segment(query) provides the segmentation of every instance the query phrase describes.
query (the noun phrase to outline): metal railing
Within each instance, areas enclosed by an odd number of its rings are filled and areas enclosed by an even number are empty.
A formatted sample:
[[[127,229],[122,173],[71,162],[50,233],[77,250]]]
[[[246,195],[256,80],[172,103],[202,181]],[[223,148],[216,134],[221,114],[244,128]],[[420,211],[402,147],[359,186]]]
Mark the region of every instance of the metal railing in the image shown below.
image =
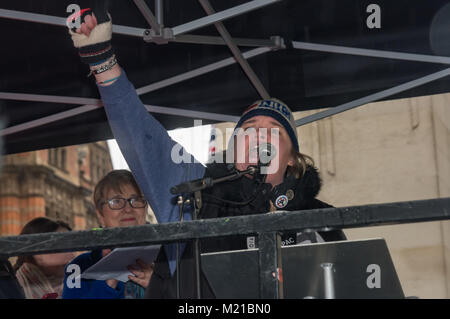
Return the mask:
[[[0,256],[4,258],[13,256],[72,251],[83,251],[97,249],[130,246],[161,244],[190,241],[197,238],[201,239],[236,235],[257,234],[259,238],[260,298],[279,298],[279,284],[276,276],[280,245],[277,235],[279,231],[303,231],[308,230],[317,231],[409,223],[445,220],[450,219],[450,198],[435,199],[334,208],[271,213],[180,222],[119,228],[110,228],[99,230],[79,231],[37,234],[16,236],[0,237]]]

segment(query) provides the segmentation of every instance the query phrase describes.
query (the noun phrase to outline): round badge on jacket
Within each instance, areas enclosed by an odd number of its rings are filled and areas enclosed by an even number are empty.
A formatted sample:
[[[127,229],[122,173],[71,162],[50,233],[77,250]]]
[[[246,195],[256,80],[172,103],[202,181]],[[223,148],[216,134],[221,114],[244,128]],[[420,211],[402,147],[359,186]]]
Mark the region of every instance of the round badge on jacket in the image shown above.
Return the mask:
[[[276,199],[275,204],[276,207],[281,209],[287,206],[289,200],[287,196],[285,195],[281,195]]]
[[[288,191],[287,189],[286,195],[288,198],[288,200],[292,200],[294,197],[294,191],[290,189]]]

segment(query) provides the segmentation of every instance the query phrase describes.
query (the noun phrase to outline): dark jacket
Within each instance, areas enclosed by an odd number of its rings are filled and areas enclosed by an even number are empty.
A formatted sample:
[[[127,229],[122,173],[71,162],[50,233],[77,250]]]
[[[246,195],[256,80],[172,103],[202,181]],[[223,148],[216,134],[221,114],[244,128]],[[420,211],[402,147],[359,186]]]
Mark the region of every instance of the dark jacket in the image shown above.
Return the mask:
[[[0,299],[25,299],[24,293],[22,288],[18,282],[14,272],[11,265],[7,259],[0,259]]]
[[[268,213],[271,209],[271,201],[278,204],[277,210],[302,210],[331,207],[331,206],[315,198],[321,189],[321,181],[317,170],[309,165],[302,178],[286,177],[283,183],[273,188],[270,184],[259,182],[257,178],[244,177],[233,181],[223,183],[202,191],[203,205],[199,215],[201,219]],[[146,298],[176,298],[176,273],[171,277],[164,250],[162,248],[155,264],[155,268],[146,294]],[[252,241],[248,240],[250,236],[234,236],[225,238],[209,238],[200,241],[201,253],[208,252],[244,249],[250,248],[249,241],[257,248],[257,236]],[[181,298],[195,298],[195,285],[194,266],[193,245],[188,242],[181,258]],[[310,243],[322,239],[326,241],[346,240],[343,232],[339,230],[327,232],[321,232],[313,236],[295,232],[282,234],[283,241],[292,244],[309,239]],[[229,165],[215,163],[208,165],[205,176],[210,177],[221,177],[230,173],[234,167]],[[215,298],[206,280],[202,274],[202,297],[207,298]],[[283,197],[286,193],[290,196]]]

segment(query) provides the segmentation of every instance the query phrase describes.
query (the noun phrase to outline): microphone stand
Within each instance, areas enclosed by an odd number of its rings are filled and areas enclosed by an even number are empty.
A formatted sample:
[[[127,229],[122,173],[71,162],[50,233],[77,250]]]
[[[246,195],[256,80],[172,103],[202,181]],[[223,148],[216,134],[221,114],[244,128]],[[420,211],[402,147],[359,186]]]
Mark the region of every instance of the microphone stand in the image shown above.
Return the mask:
[[[192,220],[197,220],[202,206],[201,190],[214,186],[216,184],[237,179],[248,174],[253,175],[260,172],[260,168],[256,166],[249,166],[246,170],[242,171],[235,170],[233,173],[219,178],[208,177],[182,183],[174,187],[170,190],[173,195],[178,195],[178,204],[180,208],[180,222],[183,221],[183,203],[185,203],[183,195],[178,194],[191,194],[190,197],[194,194],[194,210],[192,216]],[[193,243],[195,270],[196,294],[198,299],[201,299],[201,276],[200,243],[198,238],[196,238]],[[177,298],[180,299],[180,260],[181,256],[179,243],[177,243],[176,266],[177,264]],[[188,198],[186,202],[187,203],[191,202]]]
[[[176,298],[179,299],[181,298],[180,293],[181,293],[180,284],[180,276],[181,272],[180,261],[181,248],[179,242],[177,242],[176,245]],[[182,196],[178,196],[177,204],[179,207],[179,221],[182,222],[184,218],[183,215],[183,209],[185,202]],[[185,204],[189,204],[190,200],[187,200]]]
[[[193,243],[194,247],[193,246],[194,251],[195,273],[196,287],[197,299],[201,299],[202,298],[201,287],[201,266],[200,253],[201,255],[200,246],[200,242],[198,238],[195,238]],[[193,220],[197,220],[199,215],[200,210],[202,206],[202,204],[201,191],[195,191],[194,196],[194,210],[192,218]]]
[[[260,168],[256,166],[249,166],[246,170],[242,171],[235,170],[235,172],[229,174],[223,177],[217,178],[208,177],[191,181],[185,182],[171,188],[170,190],[171,194],[176,195],[186,193],[194,193],[213,186],[218,183],[234,180],[248,174],[253,175],[260,172]]]

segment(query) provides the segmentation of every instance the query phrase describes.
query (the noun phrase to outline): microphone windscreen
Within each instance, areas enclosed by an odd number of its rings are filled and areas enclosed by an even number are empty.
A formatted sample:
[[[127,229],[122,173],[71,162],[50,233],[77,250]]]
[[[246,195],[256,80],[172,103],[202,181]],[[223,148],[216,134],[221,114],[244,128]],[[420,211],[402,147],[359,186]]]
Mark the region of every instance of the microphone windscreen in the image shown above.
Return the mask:
[[[261,163],[263,164],[267,164],[272,160],[274,159],[277,153],[277,149],[276,148],[273,144],[269,143],[264,143],[259,145],[259,158]]]

